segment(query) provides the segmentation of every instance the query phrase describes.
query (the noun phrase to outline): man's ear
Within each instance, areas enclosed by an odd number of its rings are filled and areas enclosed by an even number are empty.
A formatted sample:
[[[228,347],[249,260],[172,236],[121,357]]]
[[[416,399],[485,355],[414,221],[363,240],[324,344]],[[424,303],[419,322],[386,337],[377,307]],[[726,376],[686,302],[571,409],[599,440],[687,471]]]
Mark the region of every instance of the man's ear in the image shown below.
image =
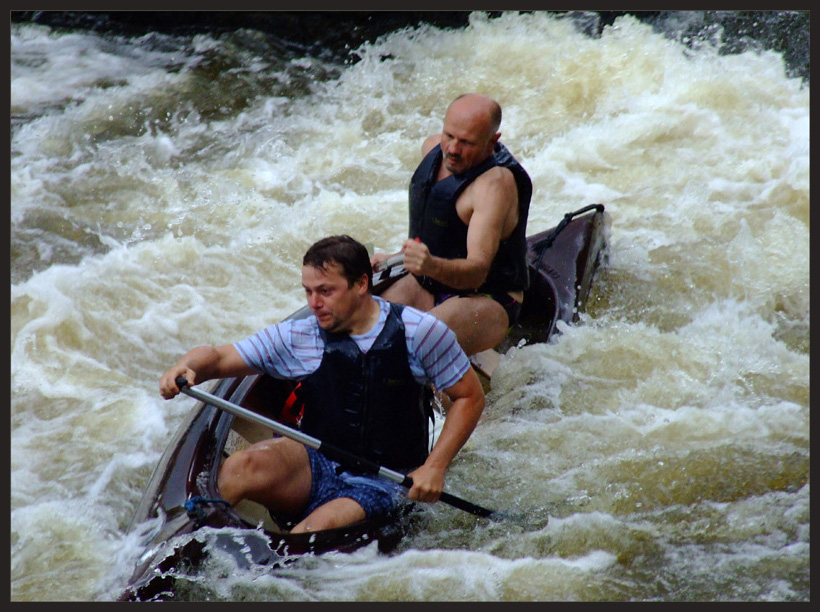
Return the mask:
[[[487,144],[487,148],[485,150],[487,155],[493,154],[495,146],[501,135],[501,132],[497,132],[494,136],[490,138]]]
[[[363,295],[367,293],[369,289],[369,280],[367,275],[363,274],[357,282],[357,290],[360,295]]]

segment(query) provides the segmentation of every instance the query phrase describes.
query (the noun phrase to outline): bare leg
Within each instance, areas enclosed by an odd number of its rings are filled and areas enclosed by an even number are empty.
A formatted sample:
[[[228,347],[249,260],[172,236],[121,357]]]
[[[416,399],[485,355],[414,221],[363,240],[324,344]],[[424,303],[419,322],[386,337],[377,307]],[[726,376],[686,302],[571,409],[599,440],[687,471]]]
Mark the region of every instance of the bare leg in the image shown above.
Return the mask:
[[[423,311],[430,311],[434,306],[434,300],[432,295],[423,288],[421,286],[413,275],[407,274],[399,279],[382,293],[381,297],[391,302],[403,304],[415,307]]]
[[[436,306],[432,294],[423,288],[411,273],[398,280],[384,291],[381,296],[388,301],[408,305],[433,314],[444,322],[455,332],[458,342],[467,354],[471,355],[496,346],[503,340],[509,327],[509,319],[501,304],[488,297],[453,297]]]
[[[312,478],[307,451],[303,445],[287,438],[275,438],[259,442],[228,457],[221,467],[218,480],[221,496],[233,505],[244,499],[257,502],[277,513],[296,515],[304,509],[309,500]],[[340,527],[365,518],[365,510],[351,498],[338,498],[320,506],[293,528],[291,532],[296,533]]]
[[[434,297],[420,285],[414,276],[408,274],[398,280],[380,295],[386,300],[412,306],[424,311],[428,311],[444,322],[454,331],[461,346],[468,356],[498,345],[506,336],[509,326],[509,321],[506,311],[499,303],[489,297],[455,297],[445,300],[441,305],[434,306]]]
[[[261,441],[233,454],[225,460],[220,470],[218,478],[218,487],[223,498],[233,505],[244,499],[259,503],[275,512],[290,515],[299,514],[308,503],[312,481],[311,470],[306,448],[302,444],[289,439],[280,437]]]
[[[444,322],[455,332],[459,343],[468,356],[496,346],[503,340],[507,333],[509,325],[508,317],[503,307],[493,299],[486,297],[452,297],[429,311]]]
[[[353,499],[346,497],[342,497],[330,501],[320,506],[294,527],[291,532],[296,533],[326,529],[344,526],[365,518],[366,516],[364,509]]]

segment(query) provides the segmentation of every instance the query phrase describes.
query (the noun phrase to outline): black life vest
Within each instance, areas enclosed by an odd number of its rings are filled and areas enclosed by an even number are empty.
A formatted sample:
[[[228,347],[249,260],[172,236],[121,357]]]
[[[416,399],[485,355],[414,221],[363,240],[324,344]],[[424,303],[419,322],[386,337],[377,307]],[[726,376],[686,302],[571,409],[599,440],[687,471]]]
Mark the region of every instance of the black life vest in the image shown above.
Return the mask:
[[[390,304],[386,324],[366,355],[347,334],[335,334],[319,329],[325,345],[321,364],[317,370],[301,381],[300,396],[305,404],[301,425],[302,431],[327,443],[397,471],[407,472],[423,464],[429,452],[429,422],[432,416],[429,387],[420,384],[414,379],[409,365],[404,325],[401,319],[402,304]]]
[[[526,257],[527,250],[526,230],[529,207],[532,194],[531,178],[501,142],[495,144],[494,154],[482,163],[461,174],[450,176],[440,181],[435,181],[443,158],[440,145],[436,146],[425,156],[411,179],[409,190],[409,238],[418,238],[427,245],[432,255],[449,259],[467,258],[467,226],[458,216],[455,205],[463,190],[479,176],[491,168],[500,165],[512,171],[517,185],[519,216],[518,224],[507,239],[502,240],[485,283],[477,290],[481,293],[502,293],[510,291],[525,290],[529,287],[529,275]],[[465,292],[447,286],[427,277],[417,277],[420,283],[433,294],[450,293],[456,294]]]

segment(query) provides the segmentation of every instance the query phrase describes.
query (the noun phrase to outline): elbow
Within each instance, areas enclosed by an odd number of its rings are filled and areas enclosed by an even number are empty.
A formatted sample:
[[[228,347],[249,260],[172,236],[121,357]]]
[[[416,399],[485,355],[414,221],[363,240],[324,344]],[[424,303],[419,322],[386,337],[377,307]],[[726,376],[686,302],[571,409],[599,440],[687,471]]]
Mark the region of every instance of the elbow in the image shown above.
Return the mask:
[[[469,274],[464,276],[470,280],[470,289],[476,290],[484,284],[489,276],[490,266],[483,264],[476,264]]]
[[[476,382],[478,383],[479,387],[471,402],[471,412],[473,416],[473,420],[477,423],[483,413],[486,403],[486,397],[480,384],[480,383],[476,377]]]

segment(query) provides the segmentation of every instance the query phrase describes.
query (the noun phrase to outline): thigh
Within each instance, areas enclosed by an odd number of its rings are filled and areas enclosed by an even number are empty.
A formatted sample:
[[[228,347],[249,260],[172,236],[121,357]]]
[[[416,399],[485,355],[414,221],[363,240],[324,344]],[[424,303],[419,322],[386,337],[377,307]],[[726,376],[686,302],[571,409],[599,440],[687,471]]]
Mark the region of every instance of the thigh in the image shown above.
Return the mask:
[[[335,473],[337,464],[322,457],[321,453],[310,451],[314,456],[312,463],[314,484],[311,495],[311,502],[307,511],[307,516],[294,527],[292,531],[307,531],[339,527],[369,517],[386,515],[405,499],[407,489],[400,485],[382,478],[362,475],[354,475],[349,472]]]
[[[422,287],[413,275],[409,273],[400,278],[383,292],[380,297],[391,302],[408,305],[419,309],[423,311],[428,311],[433,308],[434,304],[433,296]]]
[[[288,438],[278,437],[258,442],[226,459],[220,474],[220,489],[224,483],[241,491],[240,498],[255,501],[275,511],[290,514],[298,514],[309,503],[312,481],[310,464],[305,446]]]
[[[472,296],[468,297],[452,297],[429,311],[444,322],[454,331],[462,348],[469,355],[494,347],[500,343],[506,335],[508,330],[508,317],[506,312],[500,304],[491,298],[483,296]]]
[[[349,497],[340,497],[332,500],[318,507],[305,518],[292,528],[291,533],[297,533],[307,531],[315,531],[345,526],[365,518],[366,514],[361,505]]]

